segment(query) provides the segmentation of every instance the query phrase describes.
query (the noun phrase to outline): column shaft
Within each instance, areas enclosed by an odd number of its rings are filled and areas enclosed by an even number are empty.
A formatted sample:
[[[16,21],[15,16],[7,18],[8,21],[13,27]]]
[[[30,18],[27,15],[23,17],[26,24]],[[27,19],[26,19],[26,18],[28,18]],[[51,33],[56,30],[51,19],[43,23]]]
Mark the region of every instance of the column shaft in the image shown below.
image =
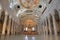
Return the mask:
[[[44,21],[43,24],[43,32],[45,35],[45,30]]]
[[[10,32],[11,22],[11,17],[9,17],[9,21],[7,29],[7,33],[9,36]]]
[[[56,21],[54,15],[52,15],[53,24],[54,30],[55,35],[57,35],[57,26]]]
[[[49,30],[50,36],[52,33],[51,24],[50,17],[48,17],[48,21],[49,27],[48,26]]]
[[[4,23],[3,24],[2,35],[4,35],[6,30],[6,29],[7,17],[8,16],[6,11],[5,16]]]
[[[11,32],[12,35],[13,33],[13,28],[14,24],[12,20]]]
[[[45,21],[46,25],[46,35],[48,35],[48,31],[47,20]]]
[[[14,21],[14,34],[15,36],[15,31],[16,23]]]

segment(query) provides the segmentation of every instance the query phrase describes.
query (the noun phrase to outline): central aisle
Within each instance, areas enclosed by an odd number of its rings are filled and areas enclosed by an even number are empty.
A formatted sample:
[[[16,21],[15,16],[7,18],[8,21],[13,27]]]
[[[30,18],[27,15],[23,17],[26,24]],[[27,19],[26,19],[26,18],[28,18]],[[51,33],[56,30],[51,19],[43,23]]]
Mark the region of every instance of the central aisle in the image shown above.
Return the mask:
[[[56,35],[56,39],[55,36],[50,36],[44,35],[46,36],[42,35],[12,35],[10,36],[2,36],[1,35],[0,40],[58,40],[60,39],[60,35],[59,37],[58,35],[59,39],[58,39]]]

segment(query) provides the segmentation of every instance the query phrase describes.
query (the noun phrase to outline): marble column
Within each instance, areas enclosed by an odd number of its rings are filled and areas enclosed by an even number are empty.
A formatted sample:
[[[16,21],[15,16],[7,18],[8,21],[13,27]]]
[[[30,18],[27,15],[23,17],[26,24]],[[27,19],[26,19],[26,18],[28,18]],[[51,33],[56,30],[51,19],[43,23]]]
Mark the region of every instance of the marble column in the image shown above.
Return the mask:
[[[46,29],[46,35],[48,35],[48,28],[47,23],[47,19],[45,19]]]
[[[16,23],[14,21],[14,34],[15,36],[15,31]]]
[[[54,15],[52,15],[53,24],[54,30],[54,34],[57,35],[57,26],[56,21]]]
[[[7,35],[11,34],[10,33],[11,23],[11,16],[9,16],[9,20],[7,30]]]
[[[45,30],[44,21],[43,24],[43,32],[45,35]]]
[[[15,34],[15,25],[16,27],[15,22],[14,20],[13,31],[14,36]]]
[[[42,39],[46,40],[46,36],[45,31],[46,33],[44,21],[43,22],[43,34],[44,32],[43,36],[44,38]]]
[[[52,30],[51,26],[50,15],[48,18],[48,23],[49,27],[48,25],[49,30],[49,34],[52,35]]]
[[[1,17],[1,10],[0,12],[0,19]]]
[[[48,26],[47,21],[47,17],[45,20],[46,27],[45,25],[46,33],[46,40],[48,40],[48,28],[47,24]]]
[[[14,23],[12,19],[12,21],[11,32],[12,35],[13,33],[13,29]]]
[[[13,36],[15,33],[15,21],[13,21],[13,28],[12,26]]]
[[[2,34],[3,35],[5,35],[6,28],[7,24],[6,26],[7,22],[7,18],[8,14],[6,10],[5,13],[5,17],[3,25]]]

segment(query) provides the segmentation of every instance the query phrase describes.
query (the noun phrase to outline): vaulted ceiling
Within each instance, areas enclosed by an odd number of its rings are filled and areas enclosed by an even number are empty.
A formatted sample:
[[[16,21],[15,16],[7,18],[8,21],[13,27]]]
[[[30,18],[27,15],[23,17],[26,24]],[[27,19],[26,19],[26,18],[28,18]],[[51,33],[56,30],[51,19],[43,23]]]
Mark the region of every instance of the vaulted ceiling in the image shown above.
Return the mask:
[[[37,2],[35,2],[33,3],[34,5],[33,6],[35,6],[35,4],[36,4],[36,7],[33,7],[33,8],[28,9],[29,8],[29,6],[31,7],[32,5],[31,4],[29,5],[28,6],[25,4],[24,5],[26,5],[27,7],[24,8],[22,5],[21,2],[20,2],[21,0],[0,0],[0,3],[2,7],[2,9],[7,9],[8,12],[10,16],[12,16],[12,18],[19,23],[20,20],[20,17],[22,13],[23,15],[27,13],[29,14],[31,14],[31,13],[36,15],[39,16],[39,19],[42,14],[42,13],[48,4],[46,3],[49,2],[49,0],[38,0],[38,1],[36,0]],[[32,1],[32,0],[29,0]],[[24,2],[24,0],[23,1]],[[36,3],[34,4],[34,3]],[[35,0],[34,0],[35,1]],[[38,1],[39,1],[39,2]],[[31,2],[30,3],[31,3]],[[37,2],[38,2],[38,3]],[[1,9],[1,8],[0,8]],[[33,16],[32,17],[33,17]],[[40,19],[39,20],[40,20]]]

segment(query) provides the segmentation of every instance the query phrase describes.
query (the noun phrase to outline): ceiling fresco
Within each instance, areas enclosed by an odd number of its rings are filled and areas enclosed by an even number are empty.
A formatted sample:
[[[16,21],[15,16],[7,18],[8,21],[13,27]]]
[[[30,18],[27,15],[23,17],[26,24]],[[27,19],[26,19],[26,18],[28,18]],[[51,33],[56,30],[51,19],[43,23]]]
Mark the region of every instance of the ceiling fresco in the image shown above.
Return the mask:
[[[32,9],[38,5],[39,4],[39,0],[20,0],[21,6],[23,6],[23,7],[28,9]]]
[[[35,15],[31,13],[28,13],[20,15],[20,21],[21,25],[30,26],[28,25],[33,26],[34,26],[38,25],[38,21],[39,17],[38,18],[37,14]]]

